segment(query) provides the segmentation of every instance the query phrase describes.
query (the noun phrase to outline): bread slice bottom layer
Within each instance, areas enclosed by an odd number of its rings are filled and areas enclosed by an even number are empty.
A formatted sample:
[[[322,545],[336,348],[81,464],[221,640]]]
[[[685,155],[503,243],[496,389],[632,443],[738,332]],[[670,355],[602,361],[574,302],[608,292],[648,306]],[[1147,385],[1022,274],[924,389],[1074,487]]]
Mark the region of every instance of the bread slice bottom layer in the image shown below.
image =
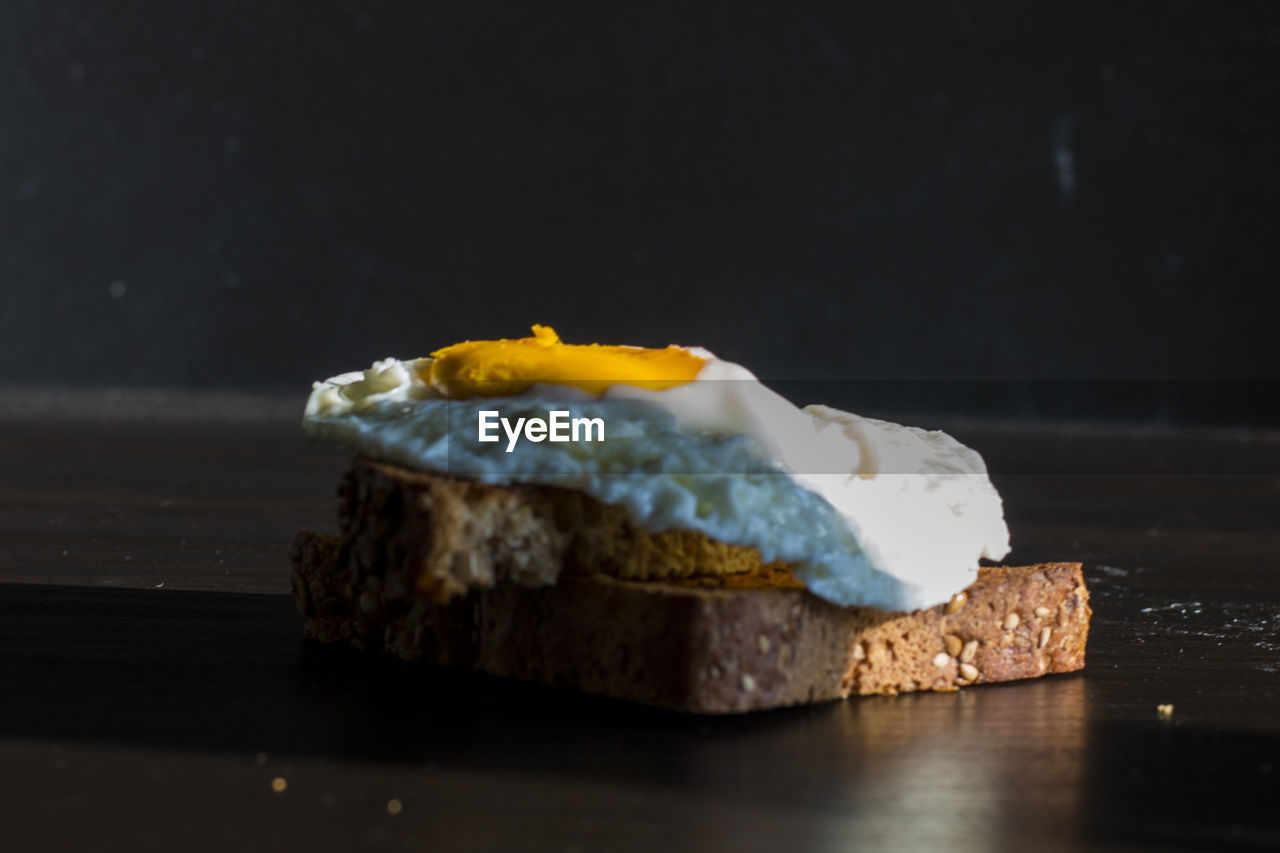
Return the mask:
[[[864,695],[930,690],[951,691],[969,685],[1022,679],[1082,669],[1091,610],[1079,563],[1049,563],[1020,567],[983,567],[973,584],[941,606],[907,613],[835,606],[797,588],[705,588],[685,583],[634,581],[599,575],[563,577],[554,586],[528,587],[507,583],[437,603],[401,584],[386,584],[379,575],[351,571],[349,550],[338,537],[303,531],[291,547],[294,594],[309,638],[445,665],[467,666],[495,675],[529,680],[694,713],[733,713]]]

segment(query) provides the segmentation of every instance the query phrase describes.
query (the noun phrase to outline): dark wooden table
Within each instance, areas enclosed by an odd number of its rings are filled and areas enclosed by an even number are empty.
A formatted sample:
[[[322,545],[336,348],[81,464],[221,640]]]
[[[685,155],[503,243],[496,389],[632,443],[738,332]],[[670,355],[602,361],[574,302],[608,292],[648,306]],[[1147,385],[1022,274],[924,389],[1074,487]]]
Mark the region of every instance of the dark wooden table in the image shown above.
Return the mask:
[[[1005,499],[1018,561],[1084,560],[1096,612],[1085,673],[1004,686],[861,700],[723,719],[679,716],[583,695],[309,646],[288,593],[287,543],[300,526],[334,530],[334,489],[347,455],[301,438],[295,405],[247,398],[81,394],[24,402],[20,394],[0,401],[0,850],[350,850],[365,845],[408,850],[800,850],[1277,849],[1280,837],[1280,433],[954,423],[952,431],[985,452]]]

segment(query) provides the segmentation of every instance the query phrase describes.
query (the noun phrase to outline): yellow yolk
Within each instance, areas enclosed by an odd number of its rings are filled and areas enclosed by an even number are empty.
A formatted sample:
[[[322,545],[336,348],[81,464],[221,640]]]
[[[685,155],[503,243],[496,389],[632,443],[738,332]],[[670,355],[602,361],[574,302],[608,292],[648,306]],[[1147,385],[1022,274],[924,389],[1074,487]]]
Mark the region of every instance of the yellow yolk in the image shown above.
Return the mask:
[[[437,350],[423,379],[450,398],[510,396],[522,393],[537,383],[574,386],[590,394],[601,394],[613,385],[622,384],[653,390],[661,390],[691,382],[703,365],[705,360],[675,346],[659,349],[594,344],[588,345],[563,344],[551,327],[533,325],[533,337],[490,341],[468,341]]]

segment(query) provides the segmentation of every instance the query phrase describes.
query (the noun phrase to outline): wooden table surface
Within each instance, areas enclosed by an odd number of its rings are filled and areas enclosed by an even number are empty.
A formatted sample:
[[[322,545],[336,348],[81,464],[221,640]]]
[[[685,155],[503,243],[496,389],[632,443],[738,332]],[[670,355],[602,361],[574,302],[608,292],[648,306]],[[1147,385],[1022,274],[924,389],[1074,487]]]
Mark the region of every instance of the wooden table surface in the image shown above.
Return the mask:
[[[1084,673],[946,694],[863,699],[738,717],[690,718],[583,695],[308,645],[289,594],[286,547],[298,527],[335,530],[335,487],[348,455],[302,439],[292,403],[184,396],[114,397],[87,394],[0,408],[0,850],[350,850],[364,846],[411,850],[977,850],[1280,849],[1280,433],[956,422],[951,429],[986,454],[1005,500],[1015,549],[1010,561],[1083,560],[1095,614]]]

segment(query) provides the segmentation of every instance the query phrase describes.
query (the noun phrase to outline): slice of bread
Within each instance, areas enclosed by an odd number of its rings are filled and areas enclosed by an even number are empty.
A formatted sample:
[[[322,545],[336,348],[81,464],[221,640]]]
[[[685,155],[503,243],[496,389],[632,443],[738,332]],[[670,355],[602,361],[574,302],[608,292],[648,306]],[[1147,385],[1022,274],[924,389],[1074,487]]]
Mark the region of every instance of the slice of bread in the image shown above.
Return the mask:
[[[395,566],[399,581],[438,602],[446,602],[473,589],[489,589],[505,581],[532,587],[555,584],[561,574],[581,576],[603,574],[624,579],[649,580],[748,574],[763,571],[791,577],[782,563],[765,564],[755,548],[722,543],[690,530],[650,533],[632,524],[623,508],[604,504],[576,490],[532,485],[490,486],[471,480],[424,473],[373,461],[357,460],[340,487],[339,530],[350,547],[356,579],[376,567]]]
[[[713,542],[695,533],[647,534],[588,497],[563,489],[491,486],[361,461],[344,480],[340,537],[301,532],[291,550],[294,592],[309,637],[441,664],[471,666],[488,673],[543,682],[679,710],[707,713],[739,712],[859,695],[938,690],[1081,669],[1091,613],[1079,563],[1058,563],[1021,567],[984,567],[972,585],[943,606],[907,613],[839,607],[811,595],[781,565],[763,564],[755,550]]]

